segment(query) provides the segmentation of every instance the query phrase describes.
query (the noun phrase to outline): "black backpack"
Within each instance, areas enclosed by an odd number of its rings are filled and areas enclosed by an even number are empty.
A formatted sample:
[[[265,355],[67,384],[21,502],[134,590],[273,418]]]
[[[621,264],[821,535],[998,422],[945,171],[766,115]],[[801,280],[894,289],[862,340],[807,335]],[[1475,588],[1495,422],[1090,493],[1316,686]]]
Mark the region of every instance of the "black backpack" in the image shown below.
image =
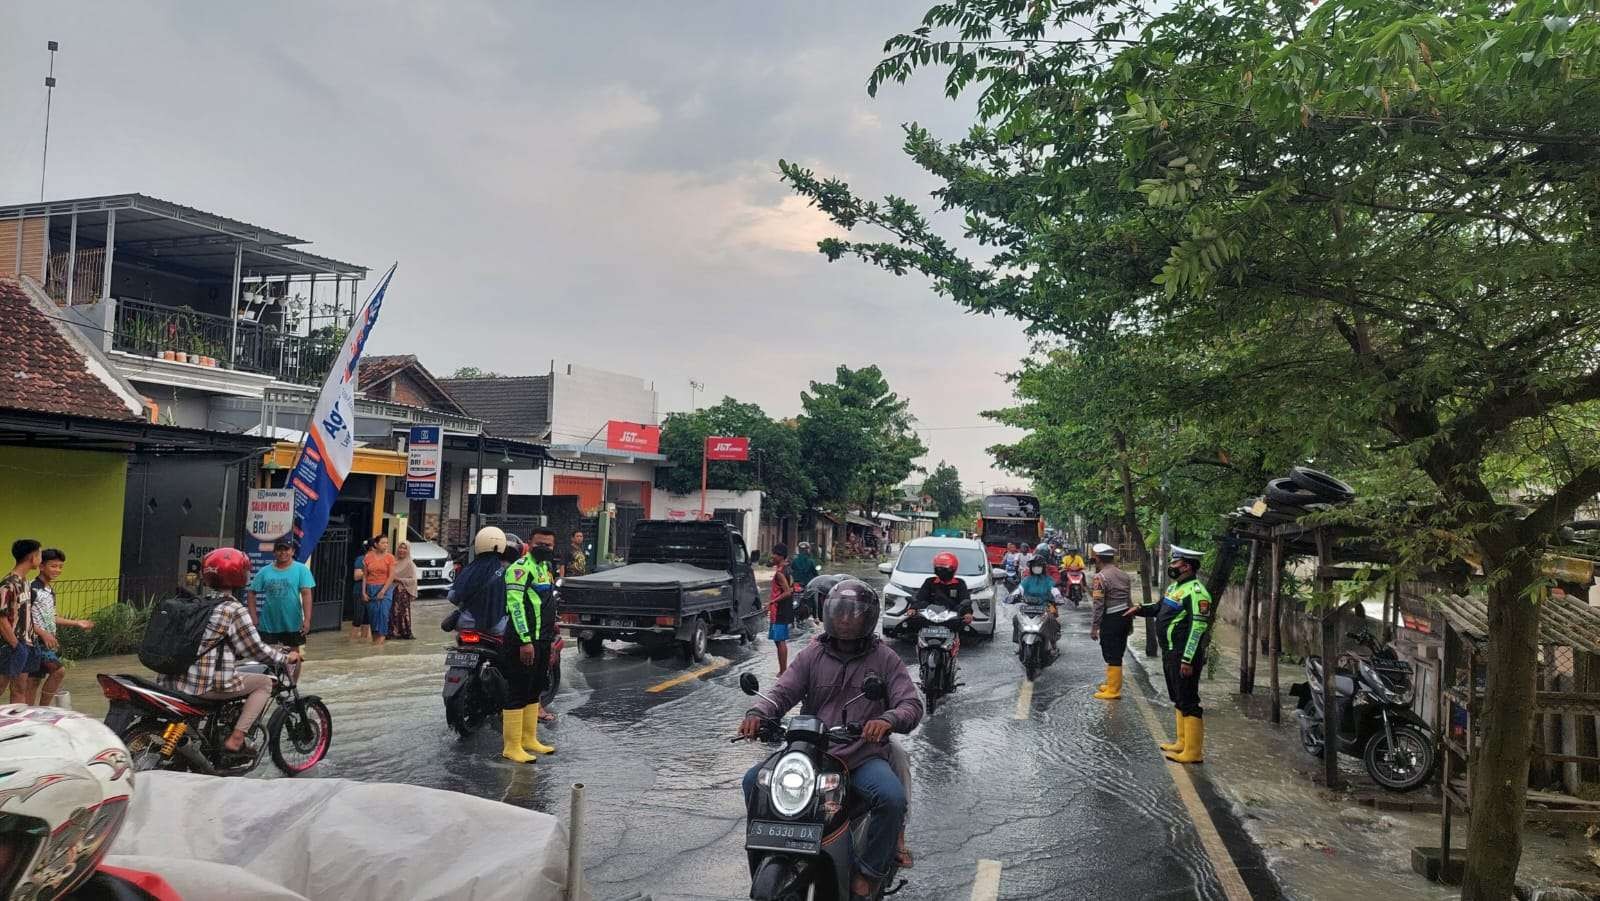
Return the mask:
[[[227,636],[220,637],[209,645],[205,644],[208,625],[214,610],[224,599],[193,599],[176,597],[154,603],[145,633],[138,649],[138,657],[142,665],[162,675],[182,676],[205,654],[220,648]]]

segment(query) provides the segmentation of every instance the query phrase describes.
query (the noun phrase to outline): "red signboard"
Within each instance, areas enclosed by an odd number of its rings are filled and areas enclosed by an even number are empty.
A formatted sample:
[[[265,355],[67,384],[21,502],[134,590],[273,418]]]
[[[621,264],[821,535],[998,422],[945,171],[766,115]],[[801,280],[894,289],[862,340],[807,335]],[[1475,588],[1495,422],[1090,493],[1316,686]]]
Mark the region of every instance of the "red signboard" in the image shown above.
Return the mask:
[[[747,461],[749,456],[749,438],[743,437],[719,437],[714,436],[706,438],[705,459],[711,461]]]
[[[654,454],[659,452],[660,430],[659,426],[620,421],[609,421],[607,425],[607,447],[612,450],[627,451],[638,453]]]

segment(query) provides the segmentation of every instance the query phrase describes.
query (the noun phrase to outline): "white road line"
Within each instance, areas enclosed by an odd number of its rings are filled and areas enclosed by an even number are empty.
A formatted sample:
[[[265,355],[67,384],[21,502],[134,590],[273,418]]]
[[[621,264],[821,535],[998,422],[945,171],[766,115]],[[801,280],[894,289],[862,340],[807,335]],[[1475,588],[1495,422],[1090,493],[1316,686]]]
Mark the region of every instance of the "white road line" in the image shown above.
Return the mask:
[[[1198,794],[1186,765],[1167,761],[1167,769],[1217,875],[1225,896],[1230,901],[1251,901],[1251,894]],[[1164,729],[1154,711],[1137,686],[1130,686],[1130,693],[1136,701],[1151,734],[1159,743],[1167,740]]]
[[[1013,718],[1017,720],[1027,720],[1031,712],[1031,705],[1034,689],[1034,682],[1024,679],[1020,685],[1016,709]]]
[[[971,901],[997,901],[1002,867],[1001,861],[986,859],[978,860],[975,880],[971,894]]]

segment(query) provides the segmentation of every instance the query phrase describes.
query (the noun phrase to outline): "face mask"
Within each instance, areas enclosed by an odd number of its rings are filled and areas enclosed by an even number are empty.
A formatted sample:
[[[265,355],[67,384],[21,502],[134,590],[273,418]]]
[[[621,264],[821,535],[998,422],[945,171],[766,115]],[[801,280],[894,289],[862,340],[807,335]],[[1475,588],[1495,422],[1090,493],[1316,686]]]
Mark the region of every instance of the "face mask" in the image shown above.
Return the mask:
[[[1034,575],[1044,575],[1044,569],[1039,567],[1033,567],[1030,572]]]
[[[1185,568],[1180,566],[1170,566],[1167,571],[1169,578],[1176,580],[1180,580],[1184,578],[1187,572]]]
[[[532,548],[531,554],[534,560],[542,563],[550,561],[553,557],[553,549],[542,545],[537,545]]]
[[[943,567],[935,568],[935,574],[939,579],[948,580],[952,578],[954,574],[954,570]]]

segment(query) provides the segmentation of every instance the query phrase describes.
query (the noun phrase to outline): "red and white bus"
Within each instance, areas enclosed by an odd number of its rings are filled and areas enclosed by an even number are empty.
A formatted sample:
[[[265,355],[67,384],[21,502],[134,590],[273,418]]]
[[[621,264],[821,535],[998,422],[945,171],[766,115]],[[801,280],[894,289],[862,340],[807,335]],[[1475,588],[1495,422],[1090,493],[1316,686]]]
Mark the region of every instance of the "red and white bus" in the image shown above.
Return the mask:
[[[1008,544],[1014,542],[1029,553],[1044,538],[1045,522],[1038,499],[1034,495],[1018,492],[997,492],[984,498],[981,512],[976,525],[978,536],[986,548],[988,559],[993,566],[999,566],[1003,560]]]

